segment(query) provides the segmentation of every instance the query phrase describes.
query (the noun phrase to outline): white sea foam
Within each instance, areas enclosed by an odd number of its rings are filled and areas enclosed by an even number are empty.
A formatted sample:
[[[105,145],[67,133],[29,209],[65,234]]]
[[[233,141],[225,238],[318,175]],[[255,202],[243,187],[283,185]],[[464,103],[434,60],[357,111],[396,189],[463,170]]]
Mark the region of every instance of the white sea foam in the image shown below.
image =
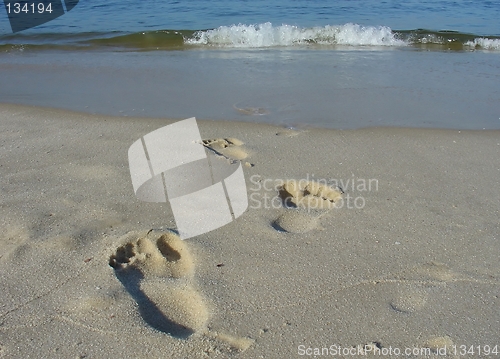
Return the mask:
[[[342,25],[305,28],[289,25],[273,26],[270,22],[256,25],[242,25],[222,26],[212,30],[196,32],[193,38],[185,39],[186,44],[205,45],[224,47],[252,48],[292,46],[312,44],[329,45],[370,46],[407,46],[407,42],[397,39],[391,29],[385,26],[362,26],[350,23]]]
[[[472,41],[467,41],[464,45],[476,48],[478,47],[487,50],[500,50],[500,39],[479,38],[477,38]]]

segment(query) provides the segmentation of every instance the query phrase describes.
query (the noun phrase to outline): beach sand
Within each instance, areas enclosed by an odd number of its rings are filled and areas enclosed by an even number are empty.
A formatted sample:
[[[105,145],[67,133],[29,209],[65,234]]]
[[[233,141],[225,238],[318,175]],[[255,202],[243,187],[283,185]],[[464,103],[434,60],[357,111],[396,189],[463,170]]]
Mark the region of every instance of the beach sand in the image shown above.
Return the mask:
[[[375,128],[345,131],[312,129],[297,131],[257,124],[209,121],[198,121],[203,140],[229,158],[243,161],[250,206],[240,218],[217,230],[182,241],[171,231],[177,228],[169,205],[136,200],[131,182],[127,156],[128,147],[140,137],[175,120],[116,118],[13,105],[0,105],[1,232],[0,237],[0,358],[285,358],[306,357],[316,349],[370,345],[380,349],[430,348],[434,352],[448,346],[447,358],[459,357],[452,346],[499,346],[500,303],[500,131],[461,131],[430,129]],[[310,205],[285,208],[275,184],[296,180],[303,183],[328,181],[328,202],[336,204],[313,209]],[[304,187],[288,187],[288,193],[322,202],[324,196]],[[327,355],[323,357],[349,357],[353,355]]]

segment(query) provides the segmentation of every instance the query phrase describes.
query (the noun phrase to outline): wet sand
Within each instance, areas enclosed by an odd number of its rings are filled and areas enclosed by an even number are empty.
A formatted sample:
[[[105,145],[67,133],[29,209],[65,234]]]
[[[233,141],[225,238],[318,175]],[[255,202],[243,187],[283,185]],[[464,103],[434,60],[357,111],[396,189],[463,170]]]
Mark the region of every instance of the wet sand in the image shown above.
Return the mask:
[[[57,108],[111,116],[188,118],[267,123],[281,126],[350,129],[393,126],[398,127],[464,129],[500,129],[500,96],[498,82],[499,67],[498,54],[489,52],[448,52],[401,49],[353,48],[348,46],[344,48],[314,50],[302,49],[263,49],[160,51],[133,52],[93,51],[24,51],[0,54],[0,92],[0,102]]]

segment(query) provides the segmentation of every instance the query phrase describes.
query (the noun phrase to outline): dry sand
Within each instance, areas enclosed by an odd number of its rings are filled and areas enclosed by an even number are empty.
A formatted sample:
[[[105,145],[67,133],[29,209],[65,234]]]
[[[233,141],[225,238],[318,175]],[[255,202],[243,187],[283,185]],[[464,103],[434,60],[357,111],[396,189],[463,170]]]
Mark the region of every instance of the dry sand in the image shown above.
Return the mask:
[[[449,348],[447,357],[459,357],[449,352],[454,345],[500,345],[500,132],[379,128],[343,131],[325,130],[292,131],[265,125],[198,121],[205,144],[226,157],[243,161],[250,202],[249,210],[231,224],[183,242],[172,231],[176,226],[169,205],[141,202],[134,197],[127,160],[128,147],[141,136],[173,120],[114,118],[29,107],[0,105],[1,232],[0,237],[0,358],[281,358],[310,357],[298,349],[372,344],[379,348]],[[285,208],[279,196],[283,190],[306,202],[296,208]],[[306,181],[330,180],[321,191]],[[273,186],[285,181],[302,179],[302,185]],[[314,209],[310,205],[326,202]]]

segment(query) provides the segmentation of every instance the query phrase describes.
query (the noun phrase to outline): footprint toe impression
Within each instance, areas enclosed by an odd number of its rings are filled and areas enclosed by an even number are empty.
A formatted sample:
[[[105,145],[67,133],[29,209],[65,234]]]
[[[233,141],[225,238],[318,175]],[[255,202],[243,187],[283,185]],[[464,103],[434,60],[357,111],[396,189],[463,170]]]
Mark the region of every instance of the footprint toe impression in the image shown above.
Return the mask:
[[[211,150],[218,155],[230,160],[242,160],[248,157],[248,153],[242,148],[243,142],[238,139],[234,138],[220,138],[216,139],[211,139],[203,140],[203,145]]]
[[[202,295],[193,288],[192,281],[194,270],[194,262],[187,245],[175,233],[167,232],[152,240],[146,236],[120,246],[110,257],[109,265],[114,268],[117,277],[129,293],[138,304],[140,313],[144,320],[155,329],[179,338],[186,338],[205,326],[209,318],[209,312]]]
[[[312,181],[301,181],[291,180],[284,183],[279,190],[279,194],[284,203],[288,207],[297,207],[307,209],[326,210],[335,208],[337,202],[342,199],[341,193],[326,185]]]

